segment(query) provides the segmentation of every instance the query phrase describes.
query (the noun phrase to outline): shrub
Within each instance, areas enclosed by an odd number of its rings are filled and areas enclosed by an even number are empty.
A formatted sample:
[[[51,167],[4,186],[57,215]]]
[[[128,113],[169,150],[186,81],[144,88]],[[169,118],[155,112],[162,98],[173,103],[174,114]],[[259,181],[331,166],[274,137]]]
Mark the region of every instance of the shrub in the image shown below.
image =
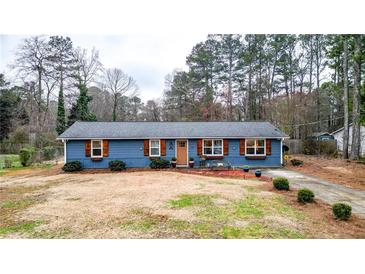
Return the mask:
[[[314,198],[314,194],[311,190],[307,189],[301,189],[298,191],[298,195],[297,198],[298,202],[303,203],[309,203],[313,202]]]
[[[332,209],[333,213],[337,219],[343,220],[347,220],[350,218],[352,210],[352,207],[349,205],[342,203],[337,203],[333,205]]]
[[[56,149],[52,146],[47,146],[43,148],[42,152],[44,160],[51,160],[55,158]]]
[[[119,171],[124,170],[126,169],[126,165],[125,162],[118,160],[111,160],[113,161],[109,161],[109,167],[111,171]]]
[[[176,161],[178,159],[176,157],[172,157],[171,160],[172,161]]]
[[[194,161],[194,158],[193,157],[189,157],[189,161]]]
[[[4,161],[4,168],[11,168],[13,164],[13,163],[12,159],[8,158],[5,158]]]
[[[61,168],[66,172],[73,172],[82,170],[82,166],[80,161],[71,161],[67,163]]]
[[[302,161],[298,159],[292,159],[291,162],[292,165],[295,166],[303,166],[303,161]]]
[[[313,140],[306,140],[304,141],[303,142],[303,146],[304,154],[311,155],[316,155],[318,154],[332,156],[336,154],[337,148],[336,142],[333,140],[325,140],[321,141]]]
[[[157,159],[152,159],[150,165],[151,168],[154,169],[159,169],[168,168],[170,166],[170,162],[166,160],[159,158]]]
[[[274,178],[273,183],[274,187],[278,190],[289,190],[289,182],[287,178],[281,177],[276,177],[278,178]]]
[[[23,167],[24,166],[29,166],[34,162],[35,156],[35,152],[36,152],[34,147],[26,147],[28,148],[23,148],[19,151],[19,155],[20,161]]]

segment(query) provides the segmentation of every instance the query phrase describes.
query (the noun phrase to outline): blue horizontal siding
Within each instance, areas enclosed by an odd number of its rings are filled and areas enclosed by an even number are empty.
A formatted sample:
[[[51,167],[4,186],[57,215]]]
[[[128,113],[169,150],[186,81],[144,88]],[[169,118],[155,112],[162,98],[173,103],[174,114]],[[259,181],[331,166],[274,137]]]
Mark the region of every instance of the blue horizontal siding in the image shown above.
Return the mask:
[[[67,142],[67,162],[76,160],[81,162],[84,168],[108,168],[109,161],[114,160],[121,160],[125,162],[127,167],[146,167],[150,165],[150,160],[148,156],[144,156],[143,140],[109,140],[109,156],[104,158],[100,161],[92,161],[90,157],[85,157],[85,141],[81,140],[71,140]],[[263,160],[249,160],[243,155],[239,155],[239,139],[229,139],[229,156],[224,156],[224,160],[228,162],[233,166],[241,167],[244,165],[248,165],[254,167],[277,167],[281,165],[280,158],[280,140],[272,140],[271,147],[272,153]],[[197,153],[197,139],[189,139],[188,153],[189,157],[193,157],[197,167],[198,166],[200,159]],[[166,156],[161,157],[170,161],[172,157],[175,157],[175,140],[166,140]]]

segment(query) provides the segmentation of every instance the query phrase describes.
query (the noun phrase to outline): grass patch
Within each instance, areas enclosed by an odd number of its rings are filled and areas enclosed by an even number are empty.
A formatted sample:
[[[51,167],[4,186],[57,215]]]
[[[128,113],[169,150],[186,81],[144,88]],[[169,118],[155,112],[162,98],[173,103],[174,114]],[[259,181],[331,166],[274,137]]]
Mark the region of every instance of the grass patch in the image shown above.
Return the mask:
[[[5,160],[10,160],[12,164],[12,167],[16,168],[17,167],[21,167],[21,163],[20,160],[19,155],[15,154],[1,154],[0,157],[0,169],[3,169],[5,166]]]
[[[303,238],[304,236],[299,232],[291,228],[290,225],[280,227],[274,221],[262,223],[265,216],[280,216],[286,218],[295,222],[302,219],[306,216],[298,210],[288,205],[282,197],[275,195],[271,197],[260,197],[252,193],[242,199],[225,203],[220,205],[213,202],[217,195],[192,195],[188,194],[179,196],[179,199],[169,201],[170,205],[176,208],[195,206],[194,213],[198,220],[188,226],[195,236],[199,238]],[[248,225],[239,226],[231,225],[241,221],[248,222]]]
[[[248,186],[244,186],[242,187],[250,193],[258,193],[263,191],[257,188],[258,187]]]
[[[7,200],[1,203],[1,208],[6,209],[14,209],[16,210],[25,208],[35,203],[35,200],[27,199],[23,200]]]
[[[35,231],[31,233],[30,237],[36,239],[65,239],[69,238],[68,236],[72,233],[71,229],[67,228],[63,228],[59,230],[47,230]]]
[[[168,225],[171,229],[181,231],[186,230],[190,228],[190,224],[186,221],[177,219],[169,219],[168,221]]]
[[[145,232],[156,233],[159,235],[165,234],[169,235],[173,235],[180,234],[187,231],[191,231],[191,226],[189,222],[183,220],[177,219],[171,219],[164,215],[157,215],[147,212],[140,208],[138,208],[131,211],[131,219],[124,221],[120,226],[121,229],[132,231],[141,232]]]
[[[53,167],[55,165],[47,163],[49,164],[35,164],[31,166],[24,167],[20,165],[21,166],[17,166],[10,168],[0,168],[0,176],[3,176],[16,171],[23,170],[40,169],[49,169]]]
[[[226,239],[254,238],[303,238],[304,236],[299,232],[292,230],[284,228],[274,228],[270,226],[265,226],[259,223],[252,223],[245,227],[241,228],[230,226],[224,226],[221,232],[221,236]]]
[[[253,218],[259,218],[264,216],[265,204],[263,203],[263,199],[256,198],[255,196],[247,196],[249,197],[243,199],[237,203],[236,203],[234,212],[234,216],[240,219]]]
[[[151,219],[144,219],[140,220],[131,220],[126,222],[121,225],[121,228],[131,230],[144,231],[148,231],[152,229],[158,224],[157,220]]]
[[[172,207],[181,208],[192,206],[209,206],[213,204],[212,197],[211,195],[195,194],[183,194],[185,195],[180,195],[178,199],[174,200],[170,200],[169,202]]]
[[[213,238],[218,238],[214,235],[217,235],[217,230],[216,226],[212,223],[199,223],[194,225],[193,224],[192,230],[193,232],[197,237],[206,239]]]
[[[0,235],[6,235],[12,233],[32,233],[35,228],[41,224],[42,224],[42,221],[29,221],[31,222],[27,222],[14,225],[10,226],[0,227]]]

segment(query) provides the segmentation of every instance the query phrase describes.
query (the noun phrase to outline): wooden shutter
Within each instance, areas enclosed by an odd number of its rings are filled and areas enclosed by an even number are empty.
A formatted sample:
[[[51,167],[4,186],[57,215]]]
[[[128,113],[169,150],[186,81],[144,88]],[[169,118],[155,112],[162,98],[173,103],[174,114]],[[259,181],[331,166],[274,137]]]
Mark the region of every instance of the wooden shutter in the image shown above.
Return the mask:
[[[85,156],[87,157],[91,157],[91,140],[86,140],[85,143]]]
[[[228,155],[229,153],[229,141],[228,139],[224,139],[223,142],[223,153],[224,155]]]
[[[103,157],[108,157],[109,151],[109,141],[107,140],[103,140]]]
[[[166,140],[162,139],[160,141],[160,146],[161,156],[166,156]]]
[[[266,155],[271,155],[271,139],[266,139]]]
[[[198,139],[197,142],[197,155],[202,155],[202,139]]]
[[[149,140],[147,139],[148,140],[144,140],[144,156],[149,156]]]
[[[240,151],[240,155],[245,155],[245,139],[240,139],[240,143],[239,147]]]

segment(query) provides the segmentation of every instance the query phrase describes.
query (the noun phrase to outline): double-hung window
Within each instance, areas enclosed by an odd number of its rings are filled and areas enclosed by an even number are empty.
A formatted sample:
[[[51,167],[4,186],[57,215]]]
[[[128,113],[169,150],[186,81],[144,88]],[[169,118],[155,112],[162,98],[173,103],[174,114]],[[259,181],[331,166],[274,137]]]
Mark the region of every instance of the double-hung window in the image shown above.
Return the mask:
[[[204,139],[203,142],[203,155],[212,156],[222,156],[223,154],[223,140],[221,139]]]
[[[150,140],[150,147],[149,145],[150,151],[149,150],[150,156],[155,157],[160,157],[160,140]]]
[[[102,141],[100,140],[92,140],[91,143],[91,157],[96,158],[101,157],[103,156],[103,152]]]
[[[265,139],[246,139],[246,155],[262,156],[266,155],[265,146]]]

